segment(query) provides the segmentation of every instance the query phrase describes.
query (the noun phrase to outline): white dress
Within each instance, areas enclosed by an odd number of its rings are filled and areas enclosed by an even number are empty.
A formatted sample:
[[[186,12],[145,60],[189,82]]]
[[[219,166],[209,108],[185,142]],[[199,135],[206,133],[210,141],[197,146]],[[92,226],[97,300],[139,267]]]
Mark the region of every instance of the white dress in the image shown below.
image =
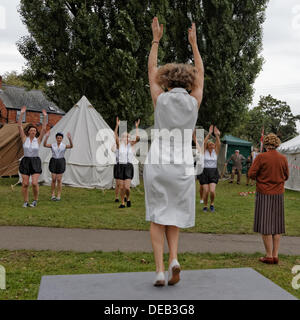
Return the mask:
[[[194,165],[192,150],[192,135],[198,116],[198,103],[196,99],[188,94],[186,90],[182,88],[175,88],[170,91],[162,94],[158,96],[155,112],[155,123],[154,128],[159,129],[161,133],[166,129],[174,138],[170,139],[158,135],[157,130],[147,157],[144,167],[144,180],[146,212],[146,220],[154,222],[158,224],[176,226],[180,228],[187,228],[195,226],[195,188]]]

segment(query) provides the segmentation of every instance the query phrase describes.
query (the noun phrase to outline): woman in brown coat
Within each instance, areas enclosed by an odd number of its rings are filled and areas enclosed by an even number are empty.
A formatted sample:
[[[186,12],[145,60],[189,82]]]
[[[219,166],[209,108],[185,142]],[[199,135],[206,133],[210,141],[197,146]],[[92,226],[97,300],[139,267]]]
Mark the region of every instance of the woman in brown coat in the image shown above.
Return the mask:
[[[264,144],[267,152],[258,155],[252,165],[248,173],[249,177],[256,180],[256,198],[255,211],[254,232],[262,233],[262,237],[266,251],[266,256],[259,259],[261,262],[269,264],[278,264],[278,252],[280,239],[280,235],[285,233],[284,208],[284,184],[289,176],[288,163],[286,157],[275,150],[280,144],[280,139],[274,134],[270,134],[265,137]]]

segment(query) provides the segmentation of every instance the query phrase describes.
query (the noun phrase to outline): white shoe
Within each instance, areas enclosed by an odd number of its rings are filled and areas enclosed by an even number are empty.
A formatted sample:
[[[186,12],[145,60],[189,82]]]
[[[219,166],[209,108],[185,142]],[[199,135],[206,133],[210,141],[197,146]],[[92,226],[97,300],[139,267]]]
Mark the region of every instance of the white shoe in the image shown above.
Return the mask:
[[[180,276],[181,268],[179,262],[175,259],[174,258],[169,266],[168,275],[168,285],[174,285],[180,281]]]
[[[156,275],[154,283],[154,286],[164,286],[165,284],[165,276],[164,272],[157,272]]]
[[[204,202],[204,200],[200,200],[200,204],[203,204]]]

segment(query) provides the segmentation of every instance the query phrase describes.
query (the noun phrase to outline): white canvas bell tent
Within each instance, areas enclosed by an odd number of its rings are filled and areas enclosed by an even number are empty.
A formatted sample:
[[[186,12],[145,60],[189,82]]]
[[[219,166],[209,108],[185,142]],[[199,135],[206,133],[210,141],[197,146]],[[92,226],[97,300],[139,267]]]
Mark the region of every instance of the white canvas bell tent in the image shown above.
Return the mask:
[[[299,191],[300,191],[300,135],[282,144],[281,145],[278,149],[278,151],[285,155],[287,158],[289,166],[290,175],[288,180],[285,184],[285,188],[292,190]]]
[[[63,184],[76,187],[91,188],[104,188],[106,189],[114,187],[113,168],[115,161],[115,154],[112,150],[112,146],[115,144],[114,133],[102,117],[91,104],[84,95],[76,105],[51,129],[49,138],[47,143],[50,144],[57,142],[55,136],[59,132],[64,134],[63,143],[69,144],[67,133],[70,132],[73,142],[74,148],[66,150],[65,154],[66,164],[66,170],[63,176]],[[43,170],[39,181],[47,185],[51,185],[51,174],[48,167],[52,153],[50,148],[46,148],[41,145],[40,155]],[[133,162],[134,168],[134,177],[132,181],[133,188],[139,184],[139,173],[138,162],[135,157]]]

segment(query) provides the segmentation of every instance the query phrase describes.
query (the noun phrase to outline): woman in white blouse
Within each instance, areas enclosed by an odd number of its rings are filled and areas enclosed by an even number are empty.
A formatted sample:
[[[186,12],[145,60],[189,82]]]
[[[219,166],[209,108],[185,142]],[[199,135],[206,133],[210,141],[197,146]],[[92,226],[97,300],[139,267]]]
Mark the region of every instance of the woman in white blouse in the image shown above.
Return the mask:
[[[204,151],[205,149],[204,158],[204,169],[202,174],[198,178],[200,183],[203,187],[203,194],[204,206],[203,211],[208,213],[208,198],[210,195],[210,211],[213,212],[215,211],[214,203],[215,197],[216,186],[218,182],[219,178],[219,173],[217,167],[218,156],[220,149],[221,144],[220,139],[220,132],[216,126],[210,125],[209,132],[204,141]],[[214,131],[216,138],[216,144],[208,140]]]
[[[69,144],[65,145],[62,141],[64,136],[62,133],[56,133],[56,143],[50,144],[46,144],[50,134],[50,130],[46,135],[44,143],[44,147],[51,148],[52,152],[52,157],[49,163],[49,169],[52,175],[52,180],[51,189],[52,193],[51,200],[56,201],[61,201],[62,181],[62,177],[66,167],[66,162],[64,156],[66,149],[70,149],[73,148],[73,144],[70,133],[66,133],[69,140]],[[57,185],[57,198],[55,195],[55,191]]]

